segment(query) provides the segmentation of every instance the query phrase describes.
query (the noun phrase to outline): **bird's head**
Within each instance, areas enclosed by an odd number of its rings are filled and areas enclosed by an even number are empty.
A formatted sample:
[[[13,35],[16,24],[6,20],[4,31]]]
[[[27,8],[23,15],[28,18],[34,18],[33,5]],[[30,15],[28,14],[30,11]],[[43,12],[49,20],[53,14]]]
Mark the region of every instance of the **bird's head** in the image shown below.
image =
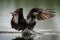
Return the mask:
[[[20,8],[16,9],[12,14],[11,12],[14,23],[18,24],[16,23],[20,22],[18,21],[23,18],[23,8]]]

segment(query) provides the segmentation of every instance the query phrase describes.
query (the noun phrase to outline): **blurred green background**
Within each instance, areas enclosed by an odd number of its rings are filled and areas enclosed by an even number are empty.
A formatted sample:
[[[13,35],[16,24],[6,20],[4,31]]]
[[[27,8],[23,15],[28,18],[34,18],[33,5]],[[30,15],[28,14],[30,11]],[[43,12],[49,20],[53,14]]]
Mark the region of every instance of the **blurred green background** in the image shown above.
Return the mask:
[[[54,13],[55,14],[55,17],[52,18],[45,21],[37,21],[37,23],[34,29],[36,31],[38,30],[38,31],[58,32],[59,34],[58,35],[59,35],[59,37],[60,37],[60,0],[0,0],[0,31],[2,31],[2,30],[5,31],[6,30],[6,31],[17,31],[11,28],[11,24],[10,24],[11,18],[13,17],[11,15],[10,12],[13,12],[15,9],[17,9],[17,8],[23,8],[23,13],[25,18],[26,18],[27,15],[29,13],[30,9],[34,8],[34,7],[43,8],[43,9],[54,9],[54,10],[56,13]],[[60,38],[59,39],[60,39]]]
[[[36,7],[46,9],[54,9],[56,13],[53,14],[57,15],[55,17],[50,19],[46,21],[37,21],[37,25],[35,26],[37,29],[35,29],[36,31],[39,27],[39,29],[52,29],[57,31],[58,30],[59,32],[60,28],[60,23],[59,25],[60,21],[60,0],[0,0],[0,30],[15,30],[11,28],[10,22],[12,17],[10,13],[11,11],[12,13],[15,9],[19,8],[23,8],[23,12],[25,19],[28,13],[29,13],[30,9]]]

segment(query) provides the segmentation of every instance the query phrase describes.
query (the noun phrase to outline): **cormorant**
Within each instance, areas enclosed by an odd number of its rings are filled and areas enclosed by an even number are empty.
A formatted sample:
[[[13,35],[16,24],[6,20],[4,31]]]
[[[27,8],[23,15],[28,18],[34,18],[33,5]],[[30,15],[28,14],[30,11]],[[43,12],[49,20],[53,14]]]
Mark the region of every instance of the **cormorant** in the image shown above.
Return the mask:
[[[23,8],[20,8],[16,9],[12,14],[11,12],[12,16],[11,24],[12,28],[13,28],[17,30],[22,30],[27,29],[32,30],[36,24],[36,20],[34,19],[41,20],[45,20],[54,16],[54,14],[51,14],[54,12],[50,10],[49,9],[45,10],[41,8],[32,8],[27,16],[27,19],[24,18],[23,13]]]

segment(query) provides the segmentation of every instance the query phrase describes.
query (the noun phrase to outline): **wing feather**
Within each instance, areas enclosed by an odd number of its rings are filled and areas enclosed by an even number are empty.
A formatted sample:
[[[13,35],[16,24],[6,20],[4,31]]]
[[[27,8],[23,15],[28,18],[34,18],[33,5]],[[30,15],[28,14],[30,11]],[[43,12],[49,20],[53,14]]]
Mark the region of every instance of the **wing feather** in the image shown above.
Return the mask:
[[[48,19],[55,16],[54,15],[53,13],[52,15],[53,11],[48,11],[44,10],[46,11],[41,11],[43,12],[36,15],[37,20],[44,20]]]

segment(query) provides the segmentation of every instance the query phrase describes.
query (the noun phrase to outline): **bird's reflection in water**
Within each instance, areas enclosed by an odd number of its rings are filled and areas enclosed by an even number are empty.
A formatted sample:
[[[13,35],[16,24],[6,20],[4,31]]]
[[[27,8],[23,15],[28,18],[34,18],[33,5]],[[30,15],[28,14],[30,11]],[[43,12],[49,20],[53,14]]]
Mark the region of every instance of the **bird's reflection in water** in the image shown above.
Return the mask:
[[[33,38],[27,39],[22,38],[18,37],[17,37],[14,39],[11,40],[33,40]]]
[[[32,34],[33,35],[30,31],[29,29],[24,29],[24,31],[22,33],[22,37],[17,37],[14,39],[11,40],[33,40]]]

